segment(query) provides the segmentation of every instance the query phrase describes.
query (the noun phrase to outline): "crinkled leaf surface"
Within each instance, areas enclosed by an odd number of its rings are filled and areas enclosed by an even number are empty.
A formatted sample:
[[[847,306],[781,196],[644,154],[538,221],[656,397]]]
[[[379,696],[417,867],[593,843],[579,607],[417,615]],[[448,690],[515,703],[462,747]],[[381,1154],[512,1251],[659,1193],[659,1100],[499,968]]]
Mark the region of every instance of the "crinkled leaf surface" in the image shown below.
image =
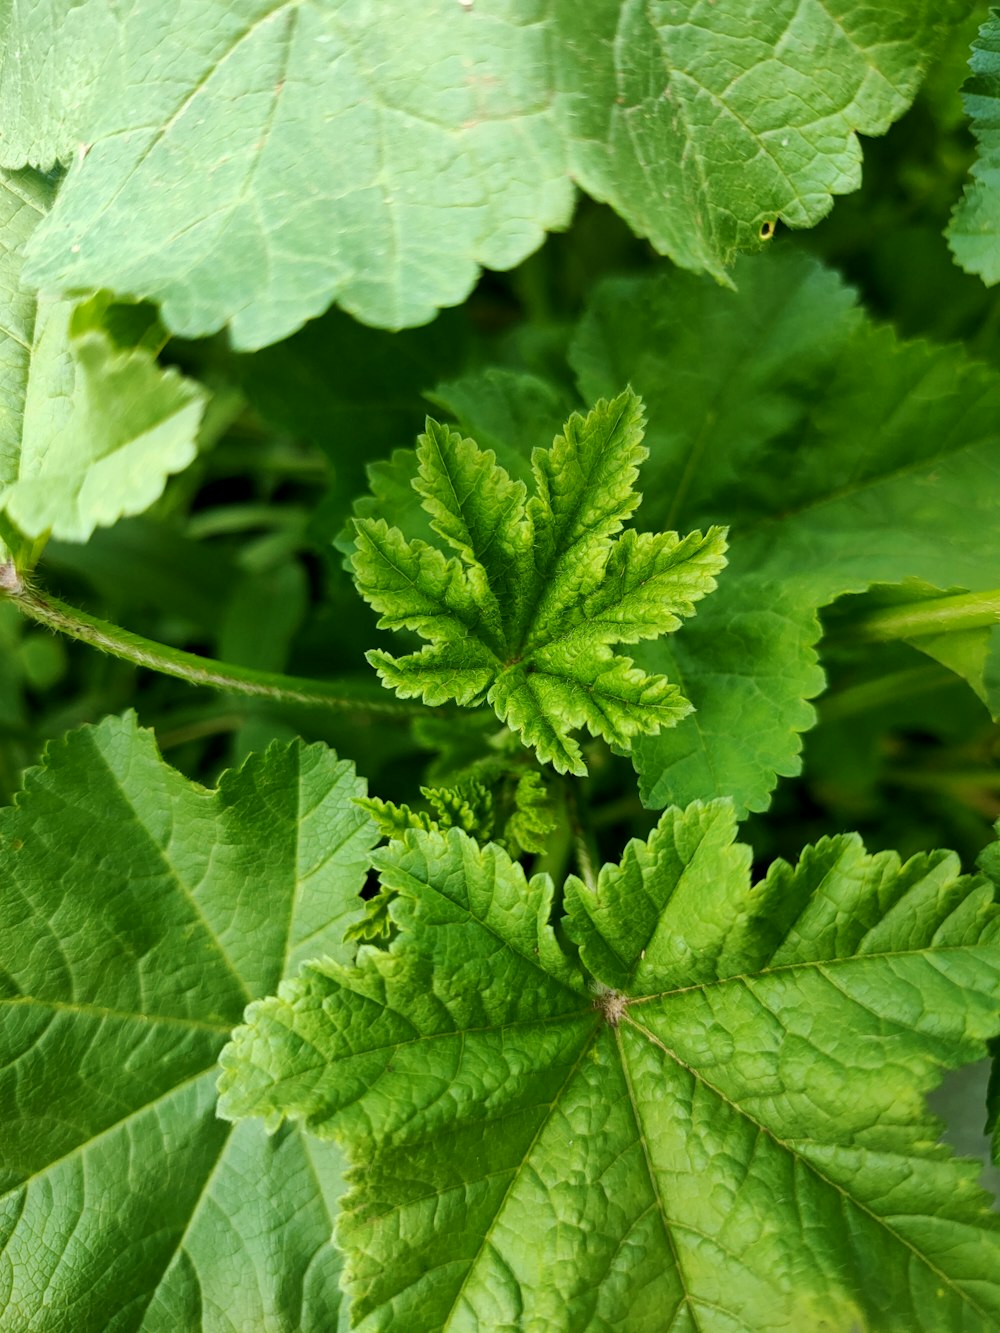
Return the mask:
[[[249,1000],[268,992],[306,956],[344,957],[343,930],[355,919],[375,829],[351,799],[365,790],[352,767],[321,746],[275,746],[223,777],[217,792],[201,789],[161,762],[150,734],[128,718],[77,731],[49,747],[45,767],[29,772],[15,808],[0,811],[0,839],[4,868],[0,913],[5,944],[0,976],[0,1104],[4,1121],[0,1205],[0,1322],[4,1329],[101,1333],[105,1330],[328,1330],[335,1326],[340,1258],[329,1242],[339,1189],[340,1157],[294,1132],[268,1139],[259,1125],[228,1129],[215,1118],[216,1056]]]
[[[193,461],[205,399],[203,390],[171,369],[161,370],[147,349],[120,349],[96,322],[80,319],[72,330],[73,305],[39,298],[22,278],[24,249],[49,209],[52,187],[34,172],[0,173],[0,506],[23,534],[34,539],[48,532],[66,540],[85,541],[95,529],[146,509],[161,493],[168,477]]]
[[[500,465],[515,479],[528,484],[531,480],[530,458],[534,448],[547,448],[574,409],[575,396],[537,375],[493,367],[438,385],[424,396],[459,422],[463,432],[474,437],[481,449],[493,452]],[[406,537],[431,542],[435,534],[414,484],[418,476],[419,460],[413,448],[397,448],[389,458],[367,466],[368,493],[355,498],[352,515],[360,520],[389,515]],[[335,546],[345,554],[348,571],[354,550],[354,529],[351,524],[336,537]]]
[[[898,341],[890,330],[867,321],[837,277],[802,255],[787,251],[737,266],[737,293],[679,273],[648,280],[616,280],[600,288],[578,332],[572,354],[583,395],[590,397],[627,378],[646,399],[650,420],[640,523],[658,526],[729,523],[729,569],[684,633],[641,649],[637,660],[679,682],[697,711],[672,731],[637,741],[633,749],[645,801],[654,806],[714,793],[732,795],[744,809],[765,809],[776,777],[799,771],[800,732],[814,722],[809,700],[824,684],[812,646],[819,637],[818,609],[844,594],[913,577],[938,586],[984,590],[1000,585],[1000,375],[953,349]]]
[[[992,1329],[1000,1315],[1000,1222],[976,1184],[976,1164],[952,1161],[922,1100],[947,1066],[976,1059],[996,1027],[1000,979],[997,912],[988,883],[961,878],[951,854],[927,854],[901,866],[894,853],[867,856],[855,835],[825,840],[750,889],[748,848],[733,845],[736,818],[728,801],[666,812],[647,843],[630,842],[620,865],[603,867],[595,892],[571,878],[565,887],[566,930],[579,952],[564,952],[550,923],[552,885],[544,876],[531,881],[493,845],[481,850],[461,833],[412,832],[376,855],[399,935],[389,950],[361,949],[353,967],[318,962],[251,1009],[223,1056],[220,1110],[229,1117],[286,1116],[344,1144],[354,1164],[337,1234],[347,1256],[345,1279],[358,1329],[745,1329]]]
[[[640,500],[633,486],[643,457],[641,403],[628,390],[611,401],[602,400],[585,418],[575,413],[550,448],[532,451],[534,496],[498,464],[493,453],[430,420],[417,448],[418,472],[413,484],[434,533],[457,553],[457,558],[376,518],[356,519],[353,567],[358,590],[381,615],[380,628],[415,630],[429,645],[401,659],[377,650],[366,655],[385,683],[403,697],[421,697],[428,703],[491,704],[500,719],[560,772],[587,772],[573,731],[581,727],[627,750],[634,736],[652,733],[684,716],[690,707],[667,677],[636,671],[630,658],[614,654],[611,644],[638,642],[674,630],[715,585],[713,576],[725,562],[723,531],[641,534],[621,528]]]
[[[989,19],[980,29],[969,63],[972,73],[963,90],[963,102],[978,144],[978,157],[971,169],[972,180],[955,209],[947,234],[955,259],[964,270],[979,275],[988,286],[1000,281],[1000,11],[993,9]]]
[[[481,266],[514,266],[570,216],[574,178],[679,264],[719,274],[741,246],[756,245],[762,224],[811,225],[860,180],[859,133],[881,133],[910,104],[925,66],[969,0],[912,0],[875,8],[865,0],[843,0],[836,6],[797,0],[590,1],[582,11],[576,0],[433,0],[412,8],[385,0],[179,0],[177,4],[45,1],[6,9],[0,85],[3,162],[13,166],[72,162],[55,211],[33,246],[32,276],[48,291],[108,290],[159,300],[167,326],[189,337],[230,325],[236,346],[251,348],[284,337],[335,299],[367,322],[396,327],[426,321],[438,306],[462,301]]]

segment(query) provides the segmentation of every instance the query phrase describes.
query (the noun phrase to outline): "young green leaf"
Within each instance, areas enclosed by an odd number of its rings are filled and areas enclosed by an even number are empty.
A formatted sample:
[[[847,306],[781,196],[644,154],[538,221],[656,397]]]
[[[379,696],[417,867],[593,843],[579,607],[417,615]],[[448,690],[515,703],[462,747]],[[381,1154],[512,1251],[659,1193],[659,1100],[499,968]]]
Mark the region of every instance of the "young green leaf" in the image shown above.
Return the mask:
[[[372,797],[360,799],[358,803],[373,819],[381,836],[388,839],[399,838],[408,830],[444,831],[455,826],[480,842],[495,841],[515,858],[523,851],[541,853],[557,823],[553,799],[538,771],[521,770],[497,757],[487,757],[479,762],[484,779],[467,778],[452,787],[421,787],[420,791],[431,810],[416,810],[407,805]],[[503,818],[499,820],[492,786],[496,786],[503,797]]]
[[[556,812],[553,797],[546,787],[539,773],[529,769],[519,777],[513,795],[513,808],[504,828],[504,846],[514,857],[522,852],[541,853],[545,851],[549,839],[556,827]]]
[[[664,675],[648,675],[611,651],[613,643],[632,643],[675,630],[697,601],[716,586],[713,575],[724,565],[725,534],[718,528],[687,535],[618,533],[641,499],[633,486],[643,457],[641,403],[629,390],[609,402],[602,400],[585,418],[574,413],[550,449],[532,452],[535,495],[498,465],[493,453],[429,420],[418,447],[419,473],[414,483],[435,533],[458,553],[454,557],[375,518],[356,519],[355,579],[360,592],[381,615],[381,628],[414,630],[431,643],[421,651],[399,659],[378,650],[367,655],[384,681],[402,697],[421,697],[428,703],[491,704],[500,719],[560,772],[586,773],[580,747],[570,733],[580,726],[626,750],[636,735],[653,733],[683,717],[691,707]]]
[[[22,279],[24,252],[32,234],[48,213],[53,187],[35,172],[26,172],[0,174],[0,507],[23,535],[34,539],[49,533],[71,541],[86,542],[96,527],[110,525],[124,515],[142,512],[160,496],[168,476],[185,468],[195,458],[197,433],[205,404],[205,392],[175,371],[158,368],[153,354],[142,346],[120,349],[89,310],[83,308],[75,322],[73,304],[39,297]]]
[[[81,729],[49,747],[44,768],[29,772],[15,808],[0,811],[4,874],[0,897],[0,931],[6,943],[0,977],[0,1142],[0,1325],[7,1329],[299,1329],[325,1333],[336,1325],[340,1257],[329,1242],[339,1186],[340,1154],[293,1131],[268,1140],[259,1126],[228,1130],[215,1118],[214,1069],[219,1051],[250,998],[267,993],[316,952],[347,961],[344,929],[356,920],[375,827],[353,801],[365,784],[323,746],[275,746],[224,775],[216,792],[200,788],[161,762],[150,734],[128,718]]]
[[[354,1164],[336,1235],[346,1254],[345,1280],[358,1329],[478,1327],[769,1329],[773,1328],[992,1329],[1000,1317],[1000,1225],[970,1163],[951,1160],[922,1101],[945,1069],[980,1057],[998,1026],[1000,922],[989,884],[959,876],[954,856],[934,852],[901,865],[893,853],[868,856],[854,835],[824,840],[750,889],[748,848],[733,845],[734,809],[720,802],[666,812],[647,842],[630,842],[620,865],[604,866],[594,892],[572,877],[565,886],[566,930],[576,951],[564,952],[550,923],[552,884],[543,876],[531,881],[495,847],[480,849],[460,833],[411,832],[375,856],[398,934],[389,950],[361,949],[354,967],[314,962],[274,997],[253,1004],[222,1057],[220,1110],[228,1119],[288,1117],[344,1144]]]
[[[946,234],[957,263],[968,272],[978,274],[988,286],[1000,282],[1000,12],[993,8],[974,43],[969,64],[972,73],[963,90],[963,102],[979,147],[978,157],[971,169],[972,180],[955,209]]]
[[[405,804],[400,805],[377,798],[364,798],[358,803],[372,817],[381,836],[387,838],[399,838],[407,829],[440,830],[456,827],[482,842],[489,841],[493,831],[494,817],[492,794],[482,783],[471,781],[452,788],[421,787],[420,792],[432,809],[418,812]]]

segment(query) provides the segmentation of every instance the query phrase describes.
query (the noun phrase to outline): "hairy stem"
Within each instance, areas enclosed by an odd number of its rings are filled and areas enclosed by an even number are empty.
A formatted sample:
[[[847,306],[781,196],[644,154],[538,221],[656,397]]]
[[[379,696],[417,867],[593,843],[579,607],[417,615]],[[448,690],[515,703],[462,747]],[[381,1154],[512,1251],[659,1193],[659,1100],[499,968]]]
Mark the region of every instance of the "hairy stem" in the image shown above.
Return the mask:
[[[365,680],[316,680],[265,672],[231,663],[202,657],[138,636],[68,605],[24,582],[10,562],[0,566],[0,590],[26,617],[133,664],[176,677],[193,684],[284,702],[412,717],[427,712],[426,705],[397,700],[376,683]]]
[[[840,637],[852,641],[890,641],[986,627],[1000,624],[1000,588],[985,591],[930,598],[871,611],[850,624]]]

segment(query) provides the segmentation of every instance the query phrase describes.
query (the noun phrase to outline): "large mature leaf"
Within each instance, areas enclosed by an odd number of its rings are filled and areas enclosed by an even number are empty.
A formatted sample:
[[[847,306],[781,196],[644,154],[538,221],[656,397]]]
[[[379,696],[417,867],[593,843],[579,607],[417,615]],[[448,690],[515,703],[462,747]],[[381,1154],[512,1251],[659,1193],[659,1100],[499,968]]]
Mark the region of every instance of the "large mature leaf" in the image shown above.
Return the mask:
[[[165,322],[179,334],[205,334],[229,323],[236,346],[252,348],[285,336],[335,299],[366,321],[394,327],[425,321],[438,306],[462,301],[482,264],[503,269],[518,262],[570,216],[574,178],[681,265],[717,272],[780,216],[793,226],[810,226],[861,179],[858,133],[881,133],[908,106],[930,57],[969,0],[913,0],[875,8],[866,0],[843,0],[836,6],[790,0],[654,0],[644,4],[599,0],[430,0],[411,8],[387,0],[179,0],[178,4],[44,1],[6,9],[0,73],[1,157],[7,165],[72,163],[56,209],[34,246],[33,277],[48,290],[107,289],[162,301]]]
[[[650,419],[642,523],[663,526],[724,522],[730,525],[730,567],[685,633],[643,648],[639,661],[678,680],[698,711],[670,732],[637,741],[634,750],[645,800],[655,806],[713,794],[731,794],[745,809],[763,809],[776,776],[799,771],[799,733],[814,721],[808,700],[824,683],[812,647],[820,635],[817,610],[843,594],[915,577],[935,586],[983,590],[1000,585],[1000,376],[954,349],[902,342],[865,319],[838,278],[801,254],[785,252],[738,266],[736,294],[683,274],[608,283],[598,291],[571,353],[587,398],[629,379],[645,399]]]
[[[354,967],[318,962],[251,1009],[223,1056],[220,1109],[230,1118],[287,1116],[345,1144],[354,1164],[337,1234],[347,1254],[345,1278],[358,1328],[700,1329],[989,1330],[1000,1320],[1000,1222],[976,1184],[976,1165],[951,1161],[921,1100],[947,1067],[980,1057],[998,1024],[1000,924],[989,884],[958,877],[956,857],[938,852],[901,865],[893,853],[868,857],[854,835],[825,840],[749,890],[749,849],[732,845],[736,819],[728,802],[668,811],[646,843],[630,842],[620,866],[605,866],[593,893],[573,878],[565,885],[566,929],[580,953],[564,953],[551,926],[552,884],[543,876],[530,882],[495,846],[479,849],[462,834],[411,833],[376,856],[399,935],[389,950],[361,949]]]
[[[197,431],[204,407],[204,391],[172,370],[160,370],[149,350],[117,347],[90,309],[75,310],[69,302],[39,299],[22,278],[24,250],[50,206],[52,187],[34,172],[0,173],[0,507],[26,537],[36,538],[48,533],[73,541],[85,541],[96,528],[147,508],[161,493],[169,475],[186,467],[195,456]]]
[[[638,642],[674,630],[715,585],[713,576],[725,562],[723,531],[644,534],[620,530],[639,502],[634,483],[643,457],[641,404],[630,391],[609,402],[603,400],[585,417],[573,414],[550,448],[532,451],[533,497],[497,463],[494,453],[430,420],[418,444],[415,486],[434,533],[457,552],[458,559],[378,518],[357,518],[353,567],[359,591],[380,614],[379,627],[417,631],[429,646],[400,659],[378,650],[367,654],[384,682],[402,697],[421,697],[428,703],[488,704],[539,756],[562,772],[586,773],[579,745],[570,733],[580,727],[627,750],[633,737],[672,725],[689,711],[688,703],[665,677],[636,671],[630,658],[614,654],[612,644]]]
[[[980,275],[989,286],[1000,280],[1000,12],[992,9],[990,17],[980,30],[969,63],[972,73],[963,90],[963,101],[979,146],[979,155],[971,170],[972,180],[955,209],[947,234],[955,258],[964,270]]]
[[[0,1322],[5,1330],[101,1333],[106,1329],[327,1330],[335,1326],[340,1259],[329,1243],[340,1171],[338,1154],[293,1132],[268,1141],[259,1126],[230,1131],[215,1118],[214,1067],[219,1050],[250,998],[267,993],[305,957],[326,954],[346,960],[343,931],[354,920],[375,829],[351,799],[365,790],[351,767],[320,746],[276,746],[223,777],[215,793],[197,787],[161,762],[150,734],[112,718],[50,746],[45,767],[29,773],[15,808],[0,812],[0,933],[5,941],[0,978],[0,1105],[3,1117],[0,1198]]]

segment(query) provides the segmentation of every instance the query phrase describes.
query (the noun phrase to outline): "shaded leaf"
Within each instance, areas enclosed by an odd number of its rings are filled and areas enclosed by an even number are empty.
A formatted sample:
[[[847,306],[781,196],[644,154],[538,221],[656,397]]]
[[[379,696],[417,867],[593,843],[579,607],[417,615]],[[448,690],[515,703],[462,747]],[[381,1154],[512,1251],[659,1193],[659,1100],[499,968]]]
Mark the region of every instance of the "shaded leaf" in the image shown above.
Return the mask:
[[[947,237],[956,260],[965,271],[978,274],[988,286],[1000,281],[1000,12],[993,9],[988,20],[983,24],[973,45],[969,65],[972,73],[963,89],[963,102],[978,144],[978,156],[971,169],[972,182],[966,186],[947,230]]]
[[[1000,558],[1000,476],[997,471],[1000,376],[954,349],[901,341],[888,329],[867,321],[838,277],[800,253],[786,251],[736,267],[737,293],[679,273],[603,284],[579,328],[571,354],[583,395],[593,397],[628,376],[651,411],[641,526],[729,524],[729,568],[718,590],[680,636],[661,639],[636,653],[640,667],[669,674],[691,699],[697,712],[678,726],[632,746],[645,802],[657,807],[710,794],[731,795],[745,810],[765,809],[777,776],[799,772],[800,733],[815,721],[809,700],[824,687],[814,647],[821,634],[817,611],[842,595],[908,579],[978,590],[996,587]]]

